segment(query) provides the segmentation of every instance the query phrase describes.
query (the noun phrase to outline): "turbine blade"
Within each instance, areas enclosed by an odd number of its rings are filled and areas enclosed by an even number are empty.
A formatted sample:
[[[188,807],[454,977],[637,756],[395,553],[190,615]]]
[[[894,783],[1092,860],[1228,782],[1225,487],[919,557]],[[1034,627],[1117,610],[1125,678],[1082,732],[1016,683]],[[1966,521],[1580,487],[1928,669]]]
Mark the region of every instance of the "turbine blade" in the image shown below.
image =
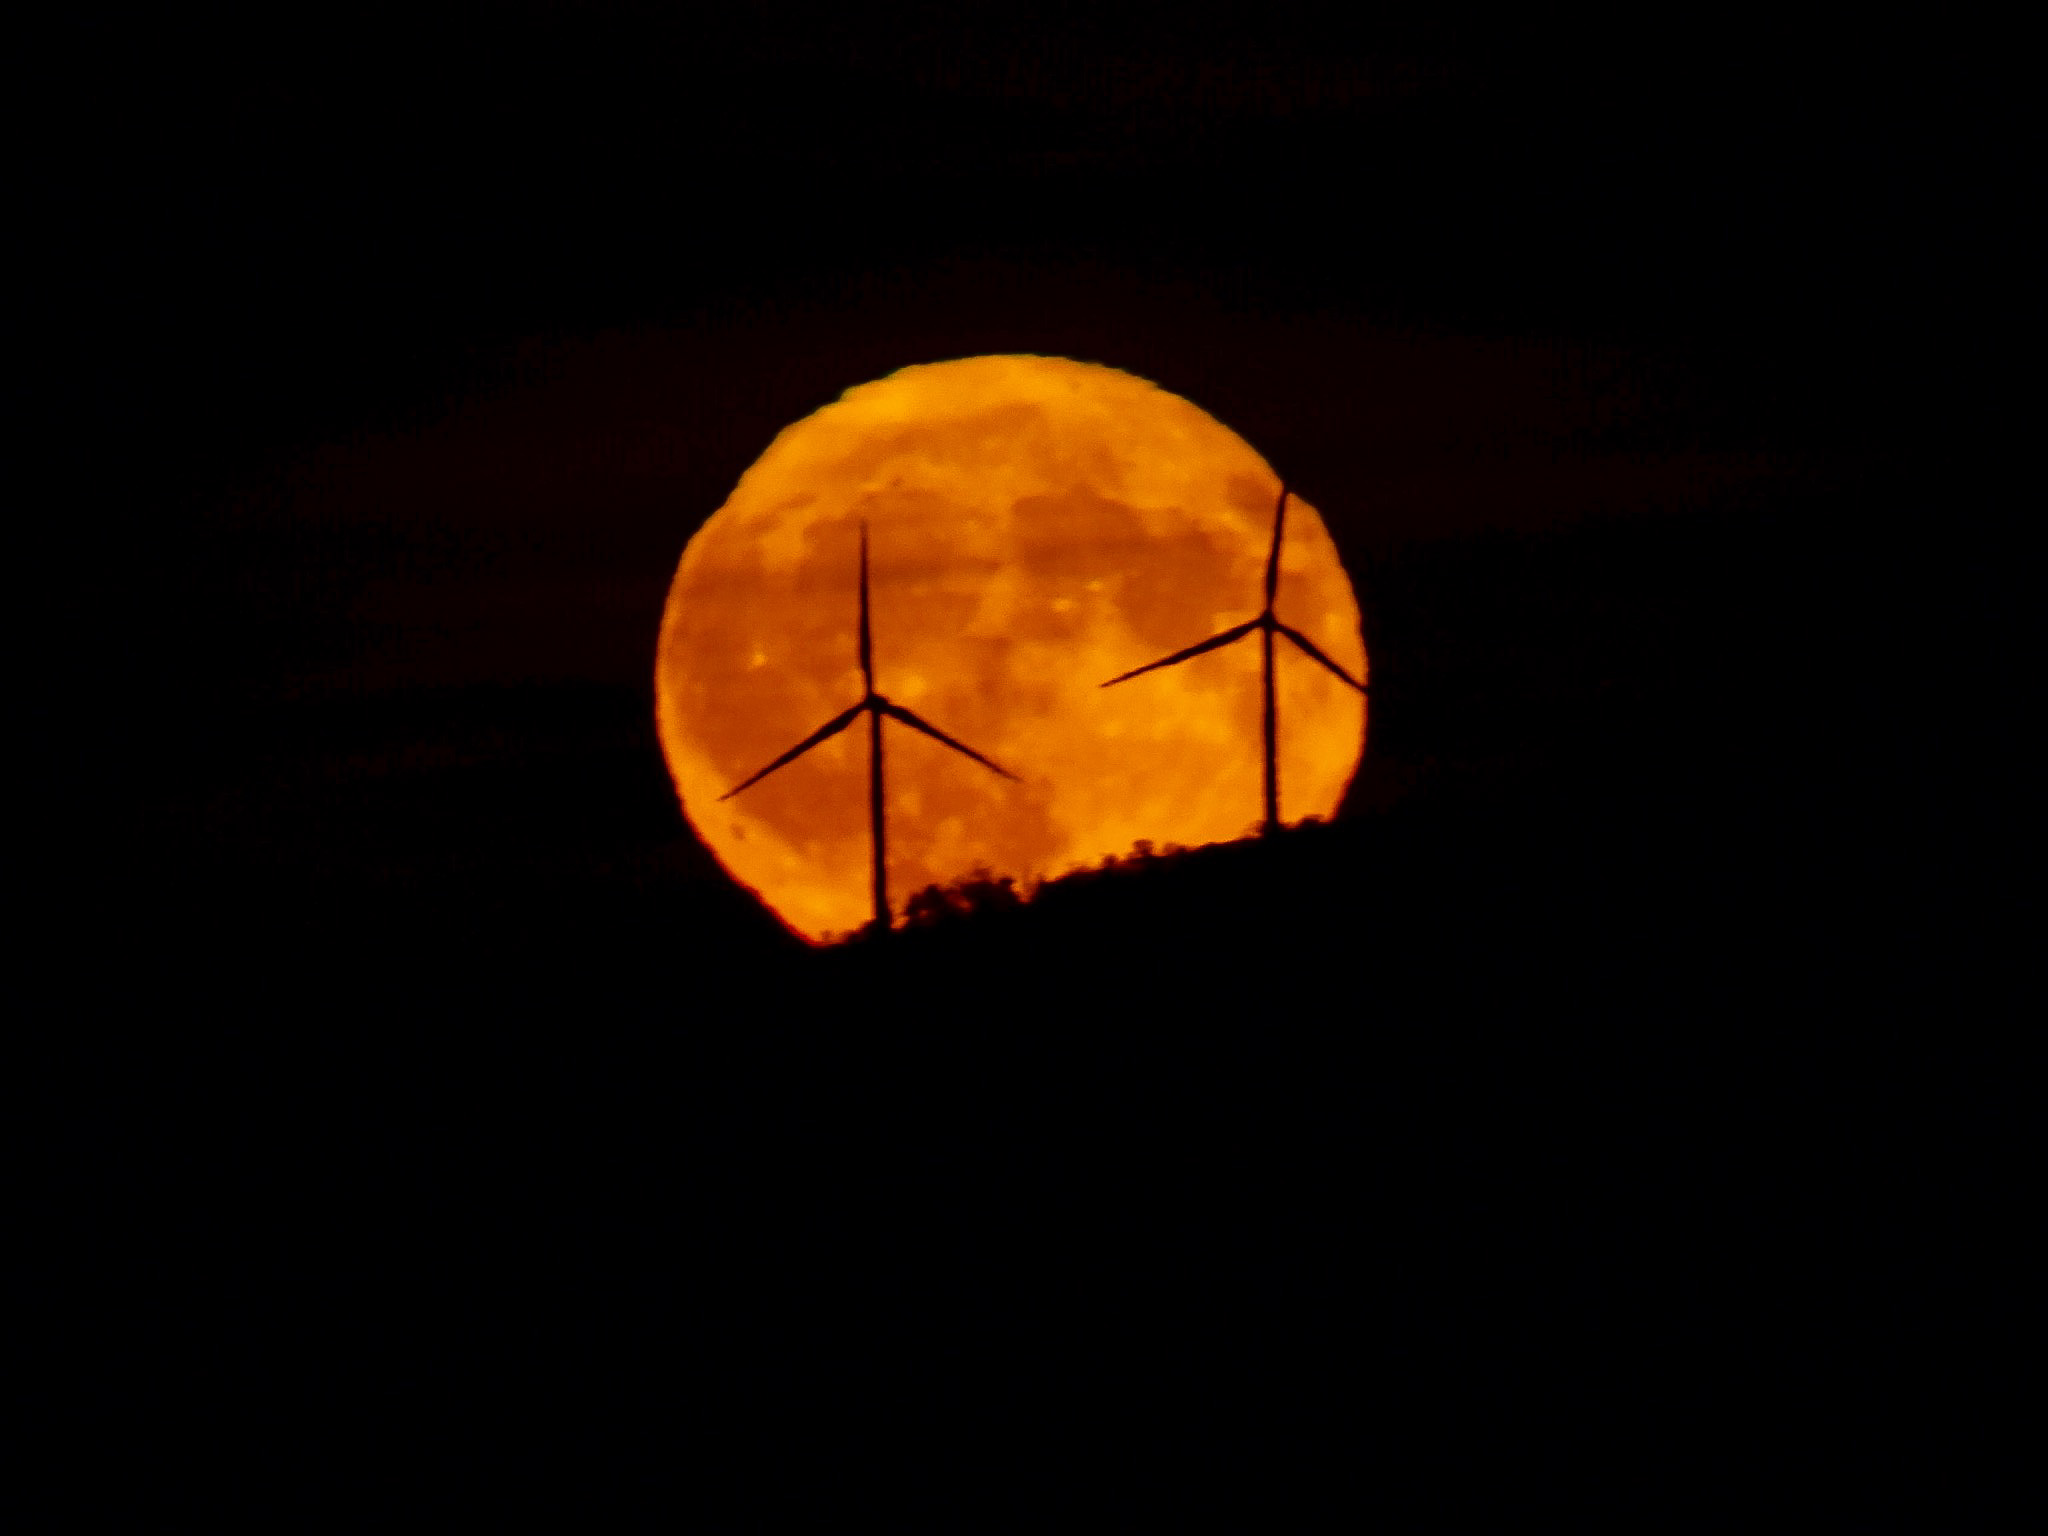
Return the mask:
[[[729,799],[802,755],[847,727],[868,707],[863,703],[852,707],[835,718],[720,797],[721,802]]]
[[[1365,693],[1369,690],[1366,684],[1355,679],[1342,667],[1299,632],[1284,624],[1276,622],[1276,628],[1306,654],[1359,692]]]
[[[877,706],[881,712],[898,721],[925,734],[983,765],[1004,778],[1017,781],[1017,776],[923,720],[910,711],[887,700],[877,700]]]
[[[1111,679],[1099,686],[1109,687],[1153,670],[1171,666],[1205,652],[1227,646],[1259,627],[1260,619],[1253,619],[1161,659]]]
[[[868,539],[866,522],[863,518],[860,529],[859,584],[859,631],[858,635],[859,659],[867,692],[872,696],[873,688],[871,627],[870,620]]]
[[[1274,530],[1265,579],[1265,596],[1267,613],[1271,611],[1276,598],[1279,575],[1285,510],[1288,494],[1287,488],[1283,484],[1276,505]]]

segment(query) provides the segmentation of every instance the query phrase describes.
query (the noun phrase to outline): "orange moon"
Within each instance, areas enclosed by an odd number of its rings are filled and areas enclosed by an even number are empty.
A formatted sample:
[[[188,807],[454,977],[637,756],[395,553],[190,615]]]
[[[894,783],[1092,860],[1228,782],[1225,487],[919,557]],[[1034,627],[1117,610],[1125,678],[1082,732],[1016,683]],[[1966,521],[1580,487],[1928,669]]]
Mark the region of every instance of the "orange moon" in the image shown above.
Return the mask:
[[[895,720],[883,720],[888,892],[897,914],[915,891],[984,871],[1028,884],[1130,852],[1136,841],[1195,846],[1255,831],[1263,810],[1262,663],[1258,634],[1108,689],[1102,683],[1260,614],[1280,477],[1241,437],[1188,401],[1124,371],[1052,357],[1007,354],[910,367],[863,385],[782,431],[687,545],[667,599],[655,660],[658,735],[687,819],[726,869],[807,940],[824,943],[870,920],[869,734],[865,718],[728,800],[722,796],[865,696],[858,649],[860,535],[868,529],[875,690],[1018,776],[1013,783]],[[1365,698],[1287,644],[1275,647],[1280,815],[1290,823],[1335,811],[1364,750]],[[1275,613],[1357,677],[1366,677],[1359,605],[1318,512],[1289,496]]]

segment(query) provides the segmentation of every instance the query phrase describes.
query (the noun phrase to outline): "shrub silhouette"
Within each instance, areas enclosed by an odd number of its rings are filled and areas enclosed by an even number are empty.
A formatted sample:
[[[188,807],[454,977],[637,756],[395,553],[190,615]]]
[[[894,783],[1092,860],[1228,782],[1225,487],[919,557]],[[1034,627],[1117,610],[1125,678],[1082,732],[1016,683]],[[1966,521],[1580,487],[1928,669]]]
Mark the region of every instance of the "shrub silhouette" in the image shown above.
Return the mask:
[[[906,905],[905,918],[908,926],[927,927],[951,919],[1013,909],[1021,906],[1025,898],[1011,877],[997,877],[984,866],[948,885],[932,884],[915,893]]]

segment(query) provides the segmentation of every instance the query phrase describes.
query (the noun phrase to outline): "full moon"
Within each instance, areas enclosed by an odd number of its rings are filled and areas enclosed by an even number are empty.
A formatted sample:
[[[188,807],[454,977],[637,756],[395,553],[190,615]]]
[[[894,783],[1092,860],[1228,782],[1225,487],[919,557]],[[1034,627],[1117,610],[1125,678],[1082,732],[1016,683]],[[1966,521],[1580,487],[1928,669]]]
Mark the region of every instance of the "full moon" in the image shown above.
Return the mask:
[[[912,366],[856,388],[781,432],[687,545],[666,601],[655,667],[659,739],[688,821],[728,871],[808,941],[825,942],[863,927],[871,918],[870,723],[865,716],[733,796],[728,793],[866,697],[859,644],[863,529],[866,536],[874,692],[1015,776],[1008,779],[915,728],[883,716],[887,889],[896,913],[915,891],[984,873],[1028,884],[1129,853],[1137,842],[1192,846],[1250,835],[1263,818],[1262,654],[1259,633],[1109,688],[1104,683],[1260,616],[1282,480],[1248,443],[1189,401],[1118,369],[1044,356],[1003,355]],[[1365,697],[1293,644],[1273,646],[1280,817],[1289,823],[1335,811],[1364,750]],[[1314,508],[1288,495],[1274,614],[1359,680],[1367,675],[1358,604],[1331,537]]]

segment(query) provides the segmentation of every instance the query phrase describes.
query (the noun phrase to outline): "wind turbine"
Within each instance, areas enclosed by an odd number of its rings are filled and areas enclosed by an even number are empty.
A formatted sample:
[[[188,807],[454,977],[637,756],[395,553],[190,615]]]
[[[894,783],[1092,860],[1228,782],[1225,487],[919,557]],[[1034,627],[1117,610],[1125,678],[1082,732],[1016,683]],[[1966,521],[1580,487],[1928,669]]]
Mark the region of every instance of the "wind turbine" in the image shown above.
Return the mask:
[[[1172,666],[1201,654],[1227,646],[1256,631],[1261,635],[1263,654],[1264,819],[1261,834],[1271,837],[1279,831],[1274,635],[1283,635],[1309,657],[1363,695],[1368,685],[1356,679],[1305,636],[1278,619],[1274,609],[1278,583],[1285,510],[1289,492],[1283,484],[1277,502],[1271,547],[1265,575],[1265,605],[1258,617],[1103,683],[1102,688],[1117,685],[1150,671]]]
[[[863,519],[860,537],[859,659],[865,688],[864,698],[720,797],[720,801],[728,800],[839,733],[864,713],[870,718],[870,804],[874,927],[886,932],[890,923],[885,870],[886,849],[882,720],[885,715],[924,734],[1009,780],[1018,777],[877,692],[874,686],[870,619],[867,526]]]

